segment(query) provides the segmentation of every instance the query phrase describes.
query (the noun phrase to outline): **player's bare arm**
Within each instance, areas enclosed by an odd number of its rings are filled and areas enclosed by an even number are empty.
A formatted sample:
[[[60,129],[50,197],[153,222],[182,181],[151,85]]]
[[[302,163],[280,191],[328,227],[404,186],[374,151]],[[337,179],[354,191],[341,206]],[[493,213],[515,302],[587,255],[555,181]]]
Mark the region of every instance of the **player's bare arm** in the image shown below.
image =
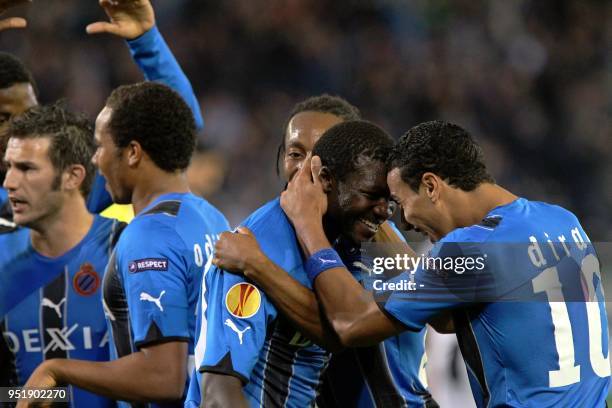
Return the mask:
[[[109,33],[123,38],[127,40],[131,40],[139,37],[151,29],[155,24],[155,18],[154,11],[149,0],[99,0],[100,5],[104,10],[109,18],[109,22],[103,21],[96,22],[88,25],[86,29],[88,34]]]
[[[0,19],[0,31],[17,28],[24,28],[27,26],[27,22],[24,18],[18,17],[12,17],[8,18]],[[0,15],[4,14],[7,10],[19,5],[31,2],[31,0],[0,0]]]
[[[143,347],[140,351],[113,361],[105,362],[98,362],[79,360],[57,359],[46,360],[36,369],[24,386],[37,388],[52,387],[68,384],[117,400],[146,402],[155,401],[175,401],[182,398],[187,374],[187,342],[168,342],[147,347]],[[17,407],[24,408],[29,406],[27,402],[20,402]]]
[[[225,270],[243,275],[257,284],[280,310],[306,337],[330,351],[336,351],[342,347],[336,334],[322,315],[314,292],[301,284],[266,256],[261,250],[254,236],[247,227],[239,227],[237,233],[223,232],[216,244],[213,264]]]
[[[343,346],[353,347],[376,344],[386,338],[404,331],[403,326],[387,316],[381,311],[371,295],[354,279],[346,267],[330,269],[318,276],[314,283],[315,290],[327,318],[338,335]],[[308,257],[323,249],[332,248],[325,234],[322,219],[327,209],[327,199],[320,181],[321,161],[316,155],[314,158],[308,157],[296,176],[281,195],[281,206],[293,224],[303,249]]]
[[[201,394],[203,397],[200,406],[202,408],[215,408],[226,407],[247,408],[248,404],[243,394],[241,381],[236,377],[230,375],[218,374],[207,372],[203,374]]]

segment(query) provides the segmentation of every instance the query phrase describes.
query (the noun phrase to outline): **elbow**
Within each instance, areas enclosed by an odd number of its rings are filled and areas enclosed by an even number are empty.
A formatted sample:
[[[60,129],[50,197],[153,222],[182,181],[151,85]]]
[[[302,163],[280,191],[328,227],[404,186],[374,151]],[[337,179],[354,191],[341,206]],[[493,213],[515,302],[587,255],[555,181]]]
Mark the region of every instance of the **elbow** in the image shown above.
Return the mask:
[[[332,326],[338,337],[339,341],[338,348],[349,348],[356,347],[360,345],[360,339],[357,330],[357,320],[348,316],[339,316],[331,320]]]

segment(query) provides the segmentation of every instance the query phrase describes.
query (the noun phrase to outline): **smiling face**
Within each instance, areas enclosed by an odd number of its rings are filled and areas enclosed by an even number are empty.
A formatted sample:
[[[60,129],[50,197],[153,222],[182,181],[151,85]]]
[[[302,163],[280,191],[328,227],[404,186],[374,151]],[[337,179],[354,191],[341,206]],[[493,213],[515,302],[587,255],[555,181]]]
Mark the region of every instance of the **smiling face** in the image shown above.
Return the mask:
[[[306,111],[297,114],[290,119],[286,130],[283,163],[283,172],[285,180],[289,181],[296,172],[299,166],[304,160],[307,154],[311,152],[315,144],[319,139],[323,133],[336,124],[342,122],[342,118],[332,114],[317,112]]]
[[[4,158],[4,162],[7,168],[6,176],[3,185],[8,192],[9,200],[13,214],[13,220],[16,224],[36,229],[41,223],[57,214],[61,208],[64,197],[61,186],[62,181],[61,176],[54,167],[49,157],[50,139],[45,137],[37,138],[11,138],[8,143]]]
[[[95,127],[95,135],[96,151],[92,159],[93,164],[97,167],[106,180],[106,188],[114,202],[120,204],[130,204],[132,191],[128,184],[126,174],[128,169],[125,156],[120,148],[115,145],[108,125],[110,121],[112,113],[112,109],[105,107],[97,117]]]
[[[402,210],[403,218],[411,227],[417,231],[427,235],[432,242],[438,241],[450,231],[441,220],[446,218],[432,201],[425,185],[421,184],[418,192],[414,191],[410,186],[401,179],[401,173],[399,168],[394,168],[387,174],[387,182],[390,190],[391,198],[401,206]]]
[[[326,216],[337,228],[340,234],[349,239],[354,243],[368,242],[372,239],[378,230],[379,226],[389,218],[392,214],[389,198],[389,191],[386,181],[386,169],[385,164],[379,161],[359,156],[354,171],[345,180],[336,182],[328,196],[328,212]]]

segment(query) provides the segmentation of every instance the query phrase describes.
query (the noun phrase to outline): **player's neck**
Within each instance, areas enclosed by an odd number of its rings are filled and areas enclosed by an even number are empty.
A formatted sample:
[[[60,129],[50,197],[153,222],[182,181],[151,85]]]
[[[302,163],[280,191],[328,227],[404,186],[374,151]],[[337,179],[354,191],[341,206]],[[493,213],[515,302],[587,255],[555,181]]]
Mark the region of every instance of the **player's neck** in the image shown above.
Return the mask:
[[[161,195],[172,193],[185,193],[190,191],[186,177],[185,172],[180,172],[172,173],[166,172],[160,169],[148,174],[148,177],[144,177],[135,185],[132,195],[132,202],[134,209],[134,213],[138,214],[154,200]]]
[[[90,230],[93,222],[93,215],[88,212],[83,197],[79,195],[66,200],[58,212],[41,221],[40,224],[32,228],[30,234],[32,246],[39,254],[53,258],[61,256],[80,243]]]
[[[483,183],[474,190],[461,195],[461,204],[455,208],[462,208],[468,211],[457,212],[457,218],[455,222],[459,227],[466,227],[480,223],[490,211],[497,207],[508,204],[519,198],[507,190],[496,184],[490,183]]]

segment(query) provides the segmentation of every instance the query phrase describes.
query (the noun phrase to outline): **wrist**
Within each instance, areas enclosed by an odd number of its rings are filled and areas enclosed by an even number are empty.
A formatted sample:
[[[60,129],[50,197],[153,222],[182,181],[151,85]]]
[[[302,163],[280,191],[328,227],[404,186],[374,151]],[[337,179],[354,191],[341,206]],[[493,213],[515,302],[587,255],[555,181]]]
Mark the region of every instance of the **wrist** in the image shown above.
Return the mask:
[[[156,25],[154,24],[149,27],[143,27],[143,32],[140,34],[132,38],[126,38],[127,43],[131,48],[135,48],[144,46],[148,46],[149,44],[154,42],[159,35],[161,35]]]
[[[296,226],[296,232],[301,242],[306,253],[305,255],[309,257],[313,254],[323,249],[331,247],[331,245],[327,239],[323,226],[322,221],[316,222],[304,222],[300,225]]]
[[[44,373],[48,375],[54,379],[56,383],[63,383],[62,372],[62,365],[61,363],[63,359],[52,359],[46,360],[40,366]]]
[[[268,267],[269,259],[259,250],[256,255],[245,264],[244,275],[248,278],[256,282],[257,282],[261,271],[266,271]]]

